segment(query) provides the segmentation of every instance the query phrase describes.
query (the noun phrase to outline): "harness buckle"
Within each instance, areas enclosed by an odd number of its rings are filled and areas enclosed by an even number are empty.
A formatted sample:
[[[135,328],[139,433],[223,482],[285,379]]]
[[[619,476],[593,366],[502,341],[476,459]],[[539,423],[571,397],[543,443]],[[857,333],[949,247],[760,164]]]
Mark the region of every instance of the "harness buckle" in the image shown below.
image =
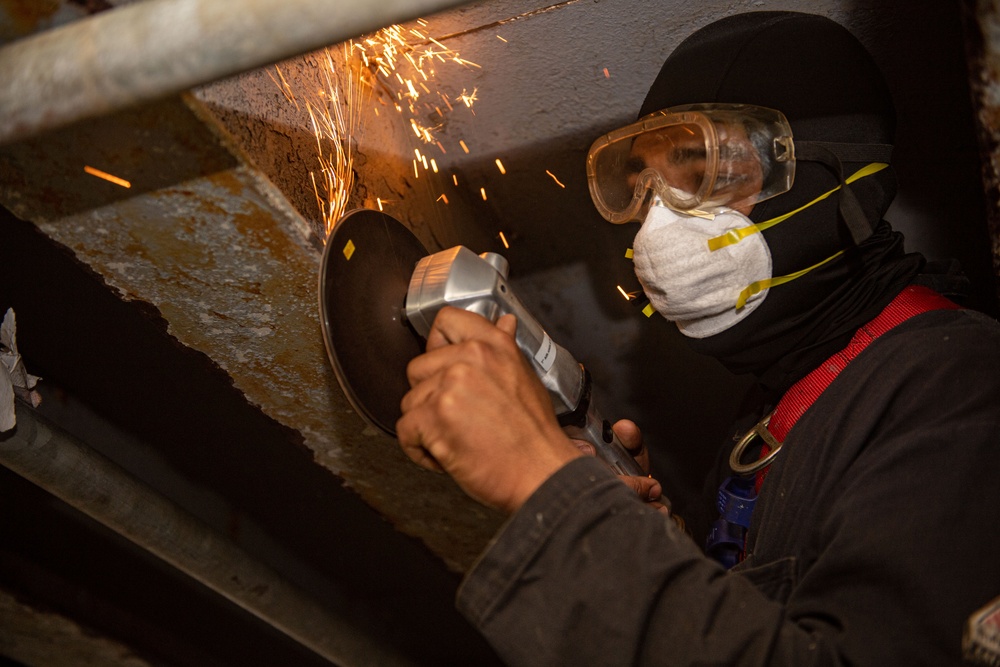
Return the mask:
[[[754,474],[770,465],[780,449],[783,443],[778,441],[767,428],[775,411],[772,410],[744,435],[731,452],[729,460],[729,466],[736,475],[747,477]],[[756,461],[746,464],[741,462],[743,453],[755,437],[759,437],[769,446],[770,450],[768,454]]]

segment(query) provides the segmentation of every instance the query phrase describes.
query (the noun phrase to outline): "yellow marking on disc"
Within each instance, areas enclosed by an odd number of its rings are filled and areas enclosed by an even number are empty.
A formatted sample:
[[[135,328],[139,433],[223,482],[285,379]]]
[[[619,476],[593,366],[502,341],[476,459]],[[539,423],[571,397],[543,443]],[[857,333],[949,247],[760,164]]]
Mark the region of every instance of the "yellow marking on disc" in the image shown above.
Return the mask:
[[[347,243],[343,249],[343,253],[346,259],[349,261],[354,253],[356,248],[352,240],[349,239]]]
[[[643,307],[642,313],[648,318],[652,316],[655,311],[651,304],[648,304],[644,309]]]
[[[628,259],[633,259],[634,253],[633,249],[632,248],[628,248],[625,253],[625,257]]]

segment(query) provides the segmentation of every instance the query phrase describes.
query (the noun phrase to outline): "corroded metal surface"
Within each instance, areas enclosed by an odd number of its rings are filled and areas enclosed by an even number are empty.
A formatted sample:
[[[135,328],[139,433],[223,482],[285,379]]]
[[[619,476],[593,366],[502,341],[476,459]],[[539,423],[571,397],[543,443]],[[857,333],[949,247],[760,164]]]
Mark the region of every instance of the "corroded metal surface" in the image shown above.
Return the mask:
[[[1000,4],[993,0],[968,0],[963,4],[970,73],[970,81],[979,133],[980,146],[982,153],[984,187],[988,204],[987,215],[991,238],[994,274],[997,278],[996,289],[1000,298]]]
[[[499,517],[466,498],[446,477],[422,471],[406,459],[394,441],[367,427],[346,404],[327,362],[320,331],[316,291],[320,241],[277,189],[248,163],[198,101],[187,97],[104,118],[0,149],[0,201],[17,215],[38,225],[49,237],[68,247],[125,298],[150,302],[169,324],[169,332],[184,345],[203,352],[227,372],[249,402],[280,423],[300,432],[316,461],[340,477],[402,531],[420,538],[456,570],[466,568],[498,525]],[[134,183],[128,189],[91,176],[82,169],[89,164]]]

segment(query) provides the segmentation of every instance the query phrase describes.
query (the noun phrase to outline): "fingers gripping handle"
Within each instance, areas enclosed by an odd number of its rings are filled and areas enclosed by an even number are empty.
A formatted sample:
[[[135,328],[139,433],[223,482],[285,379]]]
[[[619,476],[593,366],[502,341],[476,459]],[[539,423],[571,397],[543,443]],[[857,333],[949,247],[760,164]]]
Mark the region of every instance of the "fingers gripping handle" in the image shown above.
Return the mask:
[[[479,256],[462,245],[420,259],[412,275],[405,304],[405,315],[415,330],[426,338],[438,312],[445,306],[453,306],[477,313],[494,322],[505,314],[514,314],[518,321],[515,339],[519,348],[531,364],[552,398],[555,411],[568,435],[591,443],[600,457],[620,475],[641,475],[645,474],[620,442],[607,421],[600,416],[592,402],[589,375],[567,350],[554,342],[516,296],[507,283],[507,261],[501,256],[490,252]]]
[[[588,442],[593,445],[598,456],[613,470],[619,475],[634,476],[644,476],[646,473],[623,445],[613,430],[610,422],[602,417],[593,402],[591,392],[591,381],[589,372],[584,371],[586,386],[577,409],[570,413],[559,415],[559,420],[565,432],[572,438]]]

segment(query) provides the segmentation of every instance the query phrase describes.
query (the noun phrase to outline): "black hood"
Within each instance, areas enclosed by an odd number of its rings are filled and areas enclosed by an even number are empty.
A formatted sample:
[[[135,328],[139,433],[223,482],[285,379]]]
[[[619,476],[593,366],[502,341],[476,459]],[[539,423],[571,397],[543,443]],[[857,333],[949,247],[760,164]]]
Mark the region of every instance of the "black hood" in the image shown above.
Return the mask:
[[[846,29],[827,18],[792,12],[762,12],[737,15],[712,23],[685,40],[667,59],[642,105],[640,116],[671,106],[696,103],[746,103],[778,109],[788,117],[795,140],[876,145],[892,144],[896,118],[888,88],[869,53]],[[814,265],[844,249],[844,255],[791,282],[771,288],[762,304],[749,316],[721,334],[688,341],[697,351],[716,357],[734,373],[755,373],[768,388],[782,391],[848,342],[856,329],[874,317],[917,274],[924,260],[918,255],[904,255],[901,238],[882,218],[897,190],[892,166],[849,185],[874,232],[856,246],[838,210],[838,197],[830,197],[763,232],[773,257],[773,276],[787,275]],[[749,217],[758,223],[794,210],[839,185],[839,176],[826,164],[798,160],[792,190],[756,206]],[[845,177],[876,159],[858,158],[864,161],[842,163]]]

